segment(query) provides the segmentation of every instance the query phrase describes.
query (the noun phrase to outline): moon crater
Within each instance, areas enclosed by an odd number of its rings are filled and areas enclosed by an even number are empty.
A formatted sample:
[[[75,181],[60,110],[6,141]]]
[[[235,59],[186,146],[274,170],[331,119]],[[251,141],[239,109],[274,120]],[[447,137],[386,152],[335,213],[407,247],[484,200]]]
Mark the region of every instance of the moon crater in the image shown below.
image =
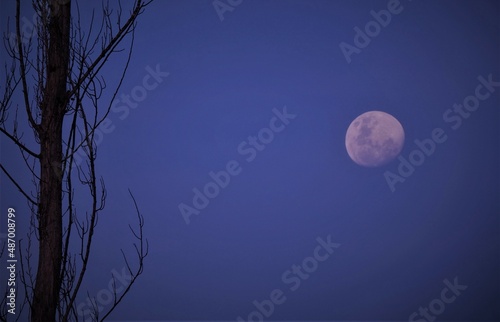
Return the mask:
[[[369,167],[378,167],[388,163],[398,156],[403,147],[405,137],[403,128],[399,121],[389,114],[379,111],[371,111],[358,116],[350,125],[346,134],[345,145],[350,158],[356,163],[362,166]]]

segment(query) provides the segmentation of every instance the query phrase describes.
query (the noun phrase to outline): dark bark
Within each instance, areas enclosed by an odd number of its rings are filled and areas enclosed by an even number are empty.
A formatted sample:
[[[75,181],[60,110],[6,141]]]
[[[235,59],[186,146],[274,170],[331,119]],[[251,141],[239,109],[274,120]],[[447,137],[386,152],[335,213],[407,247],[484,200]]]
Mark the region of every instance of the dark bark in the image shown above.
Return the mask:
[[[46,82],[40,107],[41,113],[41,121],[39,129],[40,147],[40,192],[38,213],[39,227],[39,258],[31,314],[31,320],[37,322],[44,322],[55,321],[61,285],[60,275],[62,256],[62,183],[61,179],[62,143],[62,127],[67,101],[67,89],[70,40],[70,1],[51,0],[49,4],[50,11],[48,30],[49,39],[46,72]]]

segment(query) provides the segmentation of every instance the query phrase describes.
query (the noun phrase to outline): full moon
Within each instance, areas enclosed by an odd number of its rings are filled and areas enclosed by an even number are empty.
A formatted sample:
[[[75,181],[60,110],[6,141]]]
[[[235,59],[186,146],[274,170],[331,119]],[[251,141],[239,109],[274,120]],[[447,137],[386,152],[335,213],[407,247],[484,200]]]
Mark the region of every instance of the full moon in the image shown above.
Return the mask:
[[[359,165],[367,167],[378,167],[387,164],[398,156],[402,149],[404,144],[405,136],[403,128],[399,121],[391,115],[380,111],[369,111],[358,116],[349,126],[346,134],[345,143],[348,154],[353,161]]]

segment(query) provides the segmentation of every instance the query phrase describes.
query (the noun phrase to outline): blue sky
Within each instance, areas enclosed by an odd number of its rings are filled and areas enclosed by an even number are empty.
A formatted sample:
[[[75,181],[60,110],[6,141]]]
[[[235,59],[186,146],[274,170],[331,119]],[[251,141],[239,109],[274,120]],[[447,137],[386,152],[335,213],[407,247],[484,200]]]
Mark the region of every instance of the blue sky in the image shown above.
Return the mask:
[[[133,255],[128,225],[136,220],[127,188],[132,190],[145,218],[145,231],[151,248],[143,274],[111,318],[118,320],[229,320],[246,319],[285,320],[408,320],[415,311],[414,320],[429,320],[418,311],[433,305],[428,313],[438,320],[465,320],[490,321],[500,319],[499,124],[500,85],[483,86],[477,109],[466,116],[455,130],[443,114],[475,93],[481,77],[500,83],[500,3],[493,1],[391,1],[256,1],[244,0],[220,18],[211,1],[155,1],[139,19],[130,69],[118,94],[139,98],[128,105],[122,97],[116,104],[99,145],[98,171],[105,179],[109,197],[100,219],[86,285],[94,296],[107,287],[112,272],[122,272],[121,247]],[[401,156],[406,159],[418,148],[414,141],[428,139],[437,127],[448,137],[406,178],[391,189],[383,174],[389,171],[398,175],[399,159],[381,168],[362,168],[350,160],[344,147],[345,131],[355,117],[369,110],[382,110],[396,117],[405,128],[406,140]],[[214,179],[209,174],[226,170],[229,162],[238,173],[186,224],[178,205],[193,206],[194,189],[201,190]],[[367,44],[347,60],[339,45],[343,42],[354,46],[355,26],[362,30],[374,18],[370,11],[388,10],[388,6],[399,12]],[[1,164],[10,166],[27,187],[30,183],[16,151],[2,138]],[[2,212],[11,205],[27,214],[25,203],[2,173]],[[249,138],[260,134],[266,141],[250,162],[238,146],[250,147]],[[123,64],[124,54],[109,61],[104,75],[112,84]],[[268,318],[254,303],[269,301],[273,290],[283,291]],[[80,4],[85,22],[98,0]],[[293,264],[313,270],[306,276],[293,272]],[[448,303],[441,296],[450,283],[467,286],[445,292]],[[320,248],[319,240],[336,244],[337,248]],[[288,124],[275,118],[286,109]],[[111,93],[105,93],[103,100],[111,100]],[[452,110],[448,116],[462,115]]]

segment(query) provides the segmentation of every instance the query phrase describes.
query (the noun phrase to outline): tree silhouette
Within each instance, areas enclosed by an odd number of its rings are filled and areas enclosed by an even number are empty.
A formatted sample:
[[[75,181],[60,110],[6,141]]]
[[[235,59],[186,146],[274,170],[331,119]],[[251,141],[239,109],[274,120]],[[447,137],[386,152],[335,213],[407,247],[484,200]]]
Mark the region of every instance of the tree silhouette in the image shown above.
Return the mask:
[[[21,28],[21,1],[17,0],[13,33],[8,30],[4,37],[4,43],[11,60],[10,64],[5,63],[5,83],[0,109],[0,131],[5,138],[17,146],[35,185],[29,191],[0,163],[0,168],[26,199],[31,209],[31,217],[28,244],[24,249],[20,241],[18,247],[21,252],[21,279],[25,295],[21,309],[27,305],[31,321],[43,322],[56,321],[79,321],[75,300],[82,289],[82,282],[88,267],[95,227],[105,204],[106,190],[103,179],[98,176],[96,166],[96,150],[95,131],[108,115],[112,101],[117,94],[129,64],[133,46],[134,32],[138,18],[151,1],[136,0],[125,18],[121,3],[115,11],[106,2],[102,7],[102,18],[99,22],[93,13],[89,29],[83,31],[78,3],[72,8],[71,0],[33,0],[33,7],[37,15],[33,37],[26,37]],[[102,321],[115,309],[143,270],[143,261],[149,251],[147,241],[143,236],[143,218],[131,193],[139,222],[136,230],[129,227],[137,240],[134,244],[138,262],[137,269],[133,269],[123,251],[124,260],[131,278],[130,284],[119,295],[116,290],[115,276],[113,276],[113,299],[111,308],[101,317],[97,304],[92,307],[92,320]],[[118,47],[127,36],[130,40],[126,62],[111,100],[104,102],[101,96],[107,84],[102,75],[102,68],[113,54],[124,50]],[[75,187],[83,187],[88,191],[90,203],[85,211],[77,211],[75,204]],[[26,120],[32,131],[32,140],[36,144],[29,144],[18,130],[18,120]],[[36,274],[32,270],[32,244],[38,247]],[[0,318],[6,321],[6,299],[4,295],[0,308]],[[83,163],[75,158],[75,153],[81,149],[86,157]],[[14,97],[19,91],[22,96],[22,103],[14,102]]]

